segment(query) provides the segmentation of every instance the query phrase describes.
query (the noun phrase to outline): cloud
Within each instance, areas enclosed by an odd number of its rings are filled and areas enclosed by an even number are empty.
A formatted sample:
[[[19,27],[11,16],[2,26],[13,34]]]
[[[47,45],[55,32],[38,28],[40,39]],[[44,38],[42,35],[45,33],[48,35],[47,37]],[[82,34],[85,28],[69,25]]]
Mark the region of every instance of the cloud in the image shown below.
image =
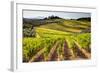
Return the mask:
[[[47,17],[52,15],[62,17],[60,18],[71,19],[75,19],[83,17],[91,17],[91,14],[90,13],[76,12],[58,12],[44,11],[36,11],[28,10],[24,10],[23,13],[23,17],[26,18],[32,18],[43,17]]]

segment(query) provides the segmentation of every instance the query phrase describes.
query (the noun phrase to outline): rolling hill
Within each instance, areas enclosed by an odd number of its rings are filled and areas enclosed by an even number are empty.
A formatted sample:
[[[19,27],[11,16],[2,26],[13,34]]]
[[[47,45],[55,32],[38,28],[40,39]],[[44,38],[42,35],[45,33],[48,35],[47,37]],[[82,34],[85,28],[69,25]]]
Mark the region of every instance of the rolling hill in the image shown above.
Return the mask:
[[[91,57],[91,46],[90,48],[91,42],[91,23],[86,17],[86,22],[84,17],[84,19],[77,19],[79,20],[74,19],[70,20],[71,19],[66,19],[55,17],[53,18],[37,19],[24,19],[23,26],[23,62],[32,62],[49,61],[56,61],[71,60],[88,59],[92,58]]]

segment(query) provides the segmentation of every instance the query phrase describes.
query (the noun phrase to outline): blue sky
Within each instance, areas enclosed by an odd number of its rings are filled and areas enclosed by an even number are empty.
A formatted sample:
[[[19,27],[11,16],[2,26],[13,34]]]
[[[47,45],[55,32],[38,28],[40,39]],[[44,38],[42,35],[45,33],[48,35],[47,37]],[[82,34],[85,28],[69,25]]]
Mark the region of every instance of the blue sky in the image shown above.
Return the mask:
[[[47,17],[52,15],[57,16],[58,16],[65,19],[75,19],[83,17],[91,17],[91,14],[89,13],[75,12],[57,12],[43,11],[36,11],[28,10],[24,10],[23,13],[23,17],[26,18],[42,18]]]

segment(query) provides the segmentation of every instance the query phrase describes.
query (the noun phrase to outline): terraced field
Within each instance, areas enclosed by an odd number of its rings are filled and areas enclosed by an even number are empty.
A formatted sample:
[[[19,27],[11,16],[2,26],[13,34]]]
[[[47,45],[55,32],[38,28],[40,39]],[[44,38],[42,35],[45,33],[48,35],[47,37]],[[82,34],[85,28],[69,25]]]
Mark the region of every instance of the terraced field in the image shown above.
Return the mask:
[[[85,32],[85,30],[88,32],[90,32],[90,25],[91,27],[90,22],[85,22],[73,20],[69,20],[60,19],[53,21],[57,23],[50,23],[43,25],[39,26],[41,27],[51,29],[58,30],[66,32],[74,33]],[[58,21],[60,22],[57,22]]]
[[[91,30],[90,26],[91,28],[90,22],[86,22],[73,20],[57,19],[53,20],[52,19],[52,23],[46,23],[39,26],[35,26],[32,30],[36,30],[33,32],[35,32],[35,36],[33,37],[24,37],[23,40],[23,62],[33,62],[50,61],[58,61],[71,60],[75,60],[90,59],[91,57],[91,46],[90,48],[91,42],[91,31],[89,30]]]

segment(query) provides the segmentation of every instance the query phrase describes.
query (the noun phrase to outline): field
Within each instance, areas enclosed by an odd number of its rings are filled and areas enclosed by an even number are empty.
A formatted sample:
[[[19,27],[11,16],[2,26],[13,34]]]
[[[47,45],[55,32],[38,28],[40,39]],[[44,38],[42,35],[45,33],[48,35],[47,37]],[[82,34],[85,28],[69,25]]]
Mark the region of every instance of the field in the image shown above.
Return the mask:
[[[23,62],[33,62],[50,61],[60,61],[71,60],[75,60],[90,59],[91,57],[91,25],[90,21],[84,20],[72,20],[59,18],[55,18],[53,19],[48,19],[34,20],[30,20],[30,21],[26,19],[23,24],[23,55]]]

